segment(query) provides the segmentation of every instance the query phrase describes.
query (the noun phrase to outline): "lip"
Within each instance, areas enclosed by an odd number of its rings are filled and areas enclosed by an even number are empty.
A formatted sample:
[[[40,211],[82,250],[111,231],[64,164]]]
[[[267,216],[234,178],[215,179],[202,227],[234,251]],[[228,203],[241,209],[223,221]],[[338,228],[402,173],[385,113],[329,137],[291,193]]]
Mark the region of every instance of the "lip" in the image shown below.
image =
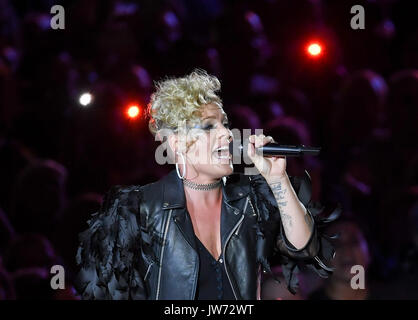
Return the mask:
[[[216,147],[212,152],[212,153],[216,158],[221,160],[226,159],[230,160],[231,158],[231,156],[229,148],[229,144],[224,144],[226,145],[221,145]],[[220,149],[221,150],[221,154],[219,154],[218,150]]]
[[[224,144],[226,145],[222,145],[215,147],[217,148],[214,148],[212,152],[216,152],[218,149],[222,148],[224,150],[229,150],[229,144]]]

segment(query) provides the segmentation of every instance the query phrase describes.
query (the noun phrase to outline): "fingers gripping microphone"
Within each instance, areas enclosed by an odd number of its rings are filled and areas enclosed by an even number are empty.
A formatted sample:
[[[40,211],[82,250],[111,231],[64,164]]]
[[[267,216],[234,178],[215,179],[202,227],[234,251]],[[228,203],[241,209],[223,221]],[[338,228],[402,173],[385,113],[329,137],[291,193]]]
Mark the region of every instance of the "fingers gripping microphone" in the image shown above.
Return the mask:
[[[297,157],[305,155],[317,156],[320,152],[321,147],[309,147],[302,145],[298,146],[286,145],[282,145],[275,143],[268,143],[262,147],[256,148],[256,153],[265,157],[272,156],[286,156]],[[229,146],[230,153],[233,154],[234,148],[235,147],[232,141]],[[240,153],[243,152],[244,147],[240,143],[237,147]]]

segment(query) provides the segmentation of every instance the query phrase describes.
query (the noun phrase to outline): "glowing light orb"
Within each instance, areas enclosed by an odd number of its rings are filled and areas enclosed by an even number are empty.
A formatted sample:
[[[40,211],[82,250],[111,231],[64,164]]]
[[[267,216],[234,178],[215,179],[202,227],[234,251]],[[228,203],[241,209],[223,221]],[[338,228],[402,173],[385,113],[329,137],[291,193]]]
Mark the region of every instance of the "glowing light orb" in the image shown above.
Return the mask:
[[[127,114],[130,118],[135,118],[139,116],[140,110],[138,106],[136,105],[132,105],[128,107]]]
[[[92,102],[93,98],[93,97],[90,93],[86,92],[86,93],[81,94],[79,98],[79,102],[82,106],[86,106],[90,104]]]
[[[322,46],[320,44],[316,43],[312,43],[308,45],[307,50],[310,55],[314,57],[315,57],[319,56],[322,52]]]

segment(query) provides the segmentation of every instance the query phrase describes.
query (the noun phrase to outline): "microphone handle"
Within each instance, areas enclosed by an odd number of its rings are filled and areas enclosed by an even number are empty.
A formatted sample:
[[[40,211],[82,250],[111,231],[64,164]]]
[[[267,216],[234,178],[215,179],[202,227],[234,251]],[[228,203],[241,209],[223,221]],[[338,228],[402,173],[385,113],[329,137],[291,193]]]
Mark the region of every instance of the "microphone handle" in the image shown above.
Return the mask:
[[[321,148],[317,147],[307,147],[303,145],[298,146],[286,145],[280,145],[276,143],[270,143],[256,149],[256,153],[265,156],[296,156],[294,157],[305,155],[318,155]]]

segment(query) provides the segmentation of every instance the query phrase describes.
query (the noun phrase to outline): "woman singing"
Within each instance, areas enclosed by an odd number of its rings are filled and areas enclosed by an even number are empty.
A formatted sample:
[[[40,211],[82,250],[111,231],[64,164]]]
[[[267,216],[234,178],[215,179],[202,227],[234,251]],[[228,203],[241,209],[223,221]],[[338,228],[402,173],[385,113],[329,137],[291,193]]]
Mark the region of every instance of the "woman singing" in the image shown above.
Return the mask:
[[[297,263],[305,263],[323,277],[328,276],[332,271],[325,263],[334,256],[332,247],[318,227],[332,219],[320,219],[310,199],[310,177],[297,178],[286,175],[286,157],[263,157],[254,152],[256,148],[272,141],[272,137],[261,135],[249,137],[248,156],[261,174],[255,175],[233,174],[233,166],[228,146],[232,140],[227,117],[217,92],[221,89],[219,80],[200,69],[185,77],[164,80],[159,83],[148,106],[150,131],[165,145],[176,166],[168,175],[155,183],[112,188],[106,195],[101,208],[88,222],[89,228],[79,236],[81,243],[76,259],[81,268],[76,286],[83,299],[260,299],[260,272],[270,272],[269,261],[273,256],[279,261],[290,292],[297,288]]]

